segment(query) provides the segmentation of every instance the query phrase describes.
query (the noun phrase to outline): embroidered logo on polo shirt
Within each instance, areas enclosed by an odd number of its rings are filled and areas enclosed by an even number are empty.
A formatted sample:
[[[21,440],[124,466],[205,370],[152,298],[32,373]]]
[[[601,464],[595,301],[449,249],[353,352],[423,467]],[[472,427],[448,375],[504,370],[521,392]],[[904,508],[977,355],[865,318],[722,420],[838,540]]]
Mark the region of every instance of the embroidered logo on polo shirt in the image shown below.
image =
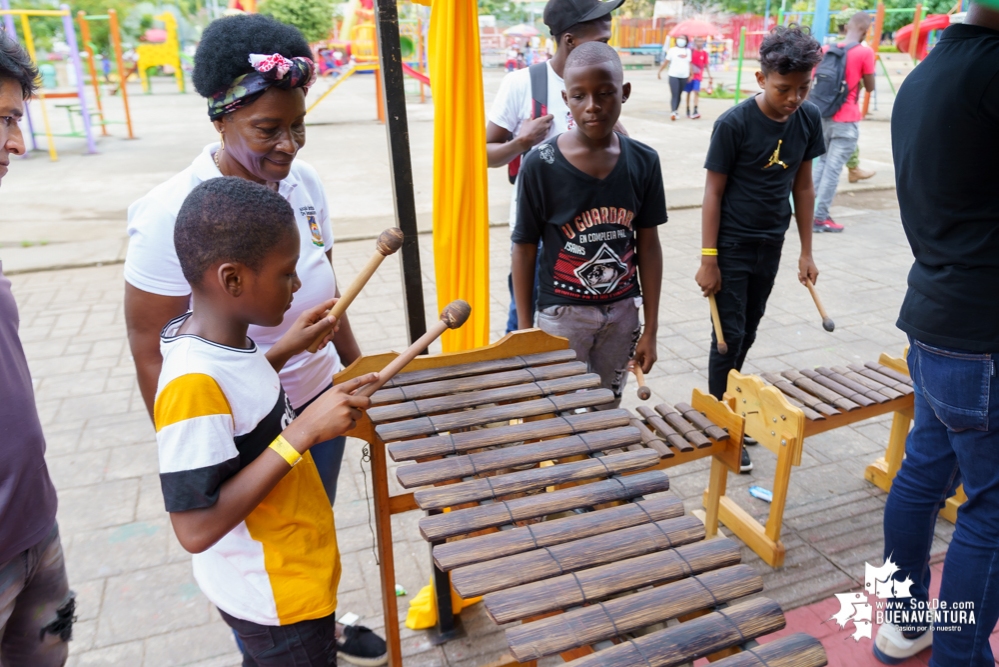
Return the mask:
[[[321,230],[318,223],[315,208],[311,206],[304,206],[299,209],[299,213],[305,217],[309,227],[312,243],[316,246],[322,248],[324,245]]]

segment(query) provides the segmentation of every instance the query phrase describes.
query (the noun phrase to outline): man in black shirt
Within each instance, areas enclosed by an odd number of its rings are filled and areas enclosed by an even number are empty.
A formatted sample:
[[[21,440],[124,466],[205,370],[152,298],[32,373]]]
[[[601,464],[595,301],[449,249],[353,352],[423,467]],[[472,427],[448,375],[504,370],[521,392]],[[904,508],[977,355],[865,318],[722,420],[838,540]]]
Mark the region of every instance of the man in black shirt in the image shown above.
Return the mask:
[[[575,121],[574,128],[540,145],[527,156],[521,172],[517,223],[513,235],[514,246],[512,272],[520,329],[533,326],[529,295],[533,284],[539,242],[543,239],[539,281],[538,326],[547,332],[568,338],[578,358],[601,376],[603,386],[613,391],[619,404],[631,358],[648,373],[657,357],[656,340],[662,272],[662,257],[657,228],[667,220],[664,188],[658,154],[651,148],[614,131],[623,104],[630,92],[630,84],[623,83],[623,70],[616,52],[604,43],[590,42],[573,49],[566,62],[564,99]],[[645,329],[642,333],[638,318],[638,304],[644,305]]]
[[[882,662],[897,663],[932,644],[931,665],[994,665],[989,637],[999,618],[999,385],[996,361],[999,354],[999,201],[995,187],[999,149],[999,12],[973,3],[963,23],[948,27],[927,58],[904,81],[892,112],[892,142],[901,220],[915,258],[897,325],[910,336],[908,363],[914,386],[914,425],[906,443],[906,456],[891,488],[884,515],[885,557],[898,565],[897,581],[910,583],[911,598],[894,601],[904,609],[926,609],[930,581],[929,556],[938,509],[962,482],[968,499],[963,505],[946,557],[939,597],[941,608],[974,611],[974,619],[942,617],[934,627],[892,616],[880,627],[873,651]]]
[[[729,371],[741,369],[753,342],[778,270],[783,240],[791,219],[790,195],[794,197],[796,220],[801,243],[798,280],[815,282],[818,275],[811,253],[814,201],[811,160],[825,152],[821,119],[817,107],[807,101],[812,70],[822,57],[819,43],[798,27],[777,27],[764,39],[760,49],[761,71],[755,74],[762,92],[722,114],[715,123],[705,164],[707,173],[702,212],[702,262],[695,278],[705,296],[715,295],[723,332],[728,348],[726,355],[719,352],[713,330],[709,361],[709,392],[720,400],[725,392]],[[741,471],[748,472],[753,468],[748,455],[743,449]]]

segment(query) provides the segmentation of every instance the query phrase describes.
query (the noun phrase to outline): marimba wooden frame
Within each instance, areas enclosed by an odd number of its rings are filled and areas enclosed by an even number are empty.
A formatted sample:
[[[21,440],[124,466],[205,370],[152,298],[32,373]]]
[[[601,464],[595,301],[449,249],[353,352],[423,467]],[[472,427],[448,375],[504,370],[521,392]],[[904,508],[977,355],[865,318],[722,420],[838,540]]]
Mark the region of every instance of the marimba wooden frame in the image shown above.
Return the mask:
[[[390,667],[402,667],[397,601],[395,594],[395,572],[391,522],[392,515],[418,509],[412,492],[391,496],[389,490],[386,444],[376,433],[374,426],[366,415],[346,435],[364,440],[369,444],[372,472],[376,543],[378,557],[386,638]],[[657,468],[667,468],[709,456],[713,456],[708,487],[703,497],[706,514],[706,539],[716,535],[728,470],[738,472],[743,431],[743,419],[711,396],[695,389],[690,404],[717,425],[728,430],[730,437],[721,441],[711,440],[710,446],[683,453],[677,451],[672,458],[661,459]],[[509,334],[492,345],[469,351],[418,357],[404,368],[403,372],[409,372],[567,349],[568,341],[534,329]],[[384,368],[399,353],[391,352],[362,357],[334,377],[334,382],[338,384],[354,377]],[[488,667],[523,664],[512,660],[496,662]],[[577,648],[572,657],[583,655]]]
[[[800,465],[804,438],[890,412],[894,414],[885,455],[866,467],[865,478],[887,492],[904,459],[905,443],[913,417],[913,394],[813,421],[806,419],[802,410],[792,405],[777,388],[767,385],[761,378],[730,371],[725,399],[731,408],[745,419],[745,433],[778,456],[772,491],[773,498],[767,523],[763,525],[729,498],[722,496],[720,503],[720,520],[772,567],[780,567],[784,562],[785,548],[780,538],[792,467]],[[904,359],[881,354],[879,364],[908,376],[908,368]],[[960,488],[957,494],[949,500],[940,515],[955,522],[957,508],[965,497]]]

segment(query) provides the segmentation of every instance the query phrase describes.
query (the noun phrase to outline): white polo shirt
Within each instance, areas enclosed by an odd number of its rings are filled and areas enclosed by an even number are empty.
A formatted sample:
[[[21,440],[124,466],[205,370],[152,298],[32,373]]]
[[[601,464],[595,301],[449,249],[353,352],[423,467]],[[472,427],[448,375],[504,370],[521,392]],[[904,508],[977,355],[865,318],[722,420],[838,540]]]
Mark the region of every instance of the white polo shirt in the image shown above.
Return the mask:
[[[133,203],[128,210],[128,226],[129,244],[124,267],[125,281],[138,289],[158,295],[181,297],[190,295],[192,290],[183,275],[173,242],[176,217],[187,195],[201,182],[223,176],[214,163],[213,154],[220,144],[214,143],[207,146],[188,167]],[[247,335],[264,351],[268,350],[291,326],[304,311],[334,296],[336,287],[335,277],[325,253],[333,244],[329,209],[323,187],[316,171],[301,159],[296,159],[287,178],[279,183],[279,193],[292,205],[299,228],[301,248],[297,271],[302,284],[280,326],[271,328],[250,325]],[[331,383],[333,375],[343,367],[334,346],[329,345],[314,354],[306,351],[291,358],[280,373],[281,383],[293,406],[299,407],[317,395]]]
[[[508,73],[504,78],[488,114],[488,120],[494,124],[507,130],[515,136],[523,122],[531,119],[533,114],[533,103],[529,67]],[[549,60],[546,64],[547,70],[547,112],[553,115],[553,122],[543,142],[568,130],[575,124],[562,96],[564,89],[564,80],[556,74]],[[510,204],[510,228],[514,228],[516,221],[516,210],[519,175]]]

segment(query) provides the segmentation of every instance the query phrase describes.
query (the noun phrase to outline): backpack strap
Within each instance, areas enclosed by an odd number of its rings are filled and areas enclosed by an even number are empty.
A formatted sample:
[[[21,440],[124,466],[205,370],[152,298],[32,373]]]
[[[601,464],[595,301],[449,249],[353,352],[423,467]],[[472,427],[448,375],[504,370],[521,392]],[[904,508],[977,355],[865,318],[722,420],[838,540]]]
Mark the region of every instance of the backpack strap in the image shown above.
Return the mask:
[[[529,72],[531,84],[532,110],[532,118],[539,118],[547,114],[548,81],[547,62],[541,62],[530,65]]]

